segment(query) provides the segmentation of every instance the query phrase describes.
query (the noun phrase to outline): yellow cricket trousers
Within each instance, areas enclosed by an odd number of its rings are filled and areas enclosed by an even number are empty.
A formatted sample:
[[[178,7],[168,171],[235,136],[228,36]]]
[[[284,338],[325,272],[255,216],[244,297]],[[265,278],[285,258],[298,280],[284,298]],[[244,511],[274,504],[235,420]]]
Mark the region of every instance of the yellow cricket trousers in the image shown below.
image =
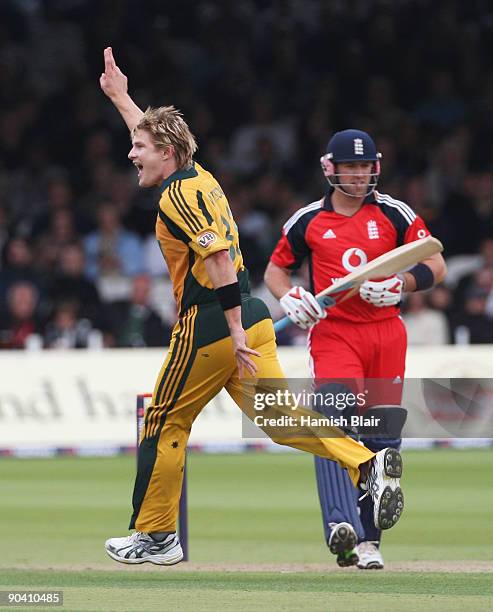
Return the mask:
[[[239,375],[224,314],[217,303],[190,307],[178,321],[174,328],[168,353],[157,380],[151,405],[147,409],[138,455],[138,467],[133,496],[133,513],[129,527],[145,532],[175,531],[182,483],[186,446],[193,422],[205,405],[224,388],[251,419],[255,415],[253,399]],[[318,437],[306,427],[305,435],[284,437],[264,429],[276,443],[285,444],[336,461],[347,470],[355,486],[359,478],[359,466],[374,456],[367,448],[333,428],[334,437]],[[255,379],[285,379],[277,357],[274,328],[268,310],[261,300],[245,296],[242,303],[242,317],[248,340],[248,346],[258,351],[261,357],[253,357],[258,369]],[[309,410],[301,409],[301,414],[320,416]]]

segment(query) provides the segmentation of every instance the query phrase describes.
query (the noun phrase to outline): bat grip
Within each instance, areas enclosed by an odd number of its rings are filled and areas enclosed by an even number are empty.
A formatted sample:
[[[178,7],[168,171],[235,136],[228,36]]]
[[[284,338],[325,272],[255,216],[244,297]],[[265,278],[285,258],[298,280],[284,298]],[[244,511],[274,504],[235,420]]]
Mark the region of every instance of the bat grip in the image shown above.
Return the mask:
[[[286,316],[279,320],[274,323],[274,329],[276,333],[281,331],[290,325],[292,322],[289,317]]]
[[[335,303],[335,299],[330,296],[326,295],[324,295],[317,298],[318,303],[319,303],[322,308],[327,308],[332,307]]]

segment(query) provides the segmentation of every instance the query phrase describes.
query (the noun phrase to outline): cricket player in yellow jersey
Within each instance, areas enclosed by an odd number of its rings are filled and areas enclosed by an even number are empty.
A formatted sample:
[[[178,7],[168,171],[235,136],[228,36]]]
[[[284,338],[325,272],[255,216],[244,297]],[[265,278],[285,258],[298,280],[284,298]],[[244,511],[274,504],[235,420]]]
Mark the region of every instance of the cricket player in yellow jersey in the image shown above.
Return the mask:
[[[284,379],[277,357],[273,325],[267,308],[262,301],[250,296],[248,273],[243,264],[237,229],[226,197],[217,181],[192,158],[198,146],[180,112],[171,106],[141,111],[127,93],[127,78],[116,64],[110,47],[104,50],[105,71],[100,78],[101,87],[123,117],[131,133],[132,147],[128,156],[137,168],[140,187],[160,186],[162,193],[158,207],[156,234],[169,270],[178,307],[179,317],[172,334],[169,350],[156,383],[151,404],[147,410],[138,456],[138,466],[133,495],[132,536],[106,540],[106,552],[117,561],[133,564],[147,562],[169,566],[182,560],[183,554],[176,532],[176,524],[187,440],[194,420],[203,408],[222,388],[226,389],[244,412],[251,417],[254,413],[251,402],[245,401],[245,381],[257,382],[267,379]],[[393,449],[385,449],[376,454],[334,428],[330,438],[310,435],[300,429],[299,434],[286,437],[270,432],[274,440],[338,462],[348,473],[355,486],[366,486],[376,505],[375,521],[381,528],[390,528],[399,518],[404,505],[399,482],[402,471],[401,456]],[[319,416],[303,408],[303,414]],[[311,307],[321,309],[316,301]]]

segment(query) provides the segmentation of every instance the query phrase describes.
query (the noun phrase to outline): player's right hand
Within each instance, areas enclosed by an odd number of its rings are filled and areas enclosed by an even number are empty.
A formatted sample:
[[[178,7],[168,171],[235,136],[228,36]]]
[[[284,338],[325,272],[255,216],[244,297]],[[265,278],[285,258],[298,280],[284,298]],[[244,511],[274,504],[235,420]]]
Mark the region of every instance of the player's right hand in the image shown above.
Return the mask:
[[[114,100],[127,94],[128,88],[128,80],[116,64],[111,47],[104,48],[104,59],[105,69],[100,78],[100,85],[104,93],[112,100]]]
[[[240,378],[243,378],[245,368],[250,375],[250,376],[254,377],[258,369],[256,363],[251,359],[250,355],[261,357],[260,353],[255,350],[248,347],[247,344],[247,338],[245,330],[240,327],[230,331],[233,345],[233,348],[238,368]]]
[[[287,316],[301,329],[305,330],[327,316],[327,312],[322,308],[313,294],[305,290],[304,287],[296,286],[291,288],[288,292],[281,297],[280,303]]]

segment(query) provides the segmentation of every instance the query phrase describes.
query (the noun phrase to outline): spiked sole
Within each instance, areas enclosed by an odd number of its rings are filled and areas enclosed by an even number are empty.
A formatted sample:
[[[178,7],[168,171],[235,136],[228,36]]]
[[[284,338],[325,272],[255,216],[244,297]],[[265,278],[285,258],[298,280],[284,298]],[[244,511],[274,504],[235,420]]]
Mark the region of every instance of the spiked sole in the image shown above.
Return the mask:
[[[403,468],[402,459],[400,454],[396,449],[388,448],[385,452],[383,464],[383,469],[385,477],[388,481],[377,503],[375,504],[374,513],[375,524],[377,528],[384,530],[392,528],[399,520],[403,511],[404,505],[404,496],[399,484],[398,479],[402,476]]]
[[[392,478],[401,478],[403,470],[402,458],[400,454],[397,450],[392,448],[388,448],[385,453],[384,460],[384,471],[386,476]]]
[[[343,522],[334,527],[329,542],[329,549],[331,553],[337,555],[337,564],[341,567],[347,567],[356,565],[358,558],[355,548],[357,543],[357,536],[352,526],[348,523]]]
[[[329,549],[332,554],[337,554],[351,551],[357,544],[357,537],[355,532],[351,525],[343,522],[338,524],[333,530],[329,542]]]
[[[404,497],[401,488],[397,487],[394,491],[389,485],[384,490],[381,496],[377,514],[378,528],[383,530],[391,528],[397,523],[401,516],[404,506]]]
[[[337,563],[339,567],[349,567],[357,565],[359,558],[356,552],[351,552],[347,554],[342,553],[337,556]]]

